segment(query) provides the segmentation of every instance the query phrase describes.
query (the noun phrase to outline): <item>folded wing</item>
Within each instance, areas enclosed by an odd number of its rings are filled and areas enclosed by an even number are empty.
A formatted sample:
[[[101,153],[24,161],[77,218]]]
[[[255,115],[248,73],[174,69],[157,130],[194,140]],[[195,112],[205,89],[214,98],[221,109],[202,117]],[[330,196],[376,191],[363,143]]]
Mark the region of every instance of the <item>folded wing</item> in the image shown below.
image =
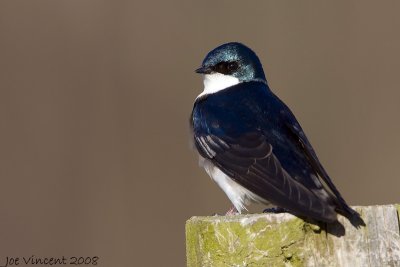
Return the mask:
[[[300,215],[312,217],[324,221],[331,222],[336,220],[336,213],[332,204],[329,198],[323,191],[317,192],[319,190],[310,190],[288,174],[274,154],[272,145],[268,142],[263,134],[258,131],[244,133],[240,138],[230,138],[226,136],[222,138],[212,134],[195,136],[195,144],[201,155],[210,160],[225,173],[235,181],[255,194],[266,201]]]

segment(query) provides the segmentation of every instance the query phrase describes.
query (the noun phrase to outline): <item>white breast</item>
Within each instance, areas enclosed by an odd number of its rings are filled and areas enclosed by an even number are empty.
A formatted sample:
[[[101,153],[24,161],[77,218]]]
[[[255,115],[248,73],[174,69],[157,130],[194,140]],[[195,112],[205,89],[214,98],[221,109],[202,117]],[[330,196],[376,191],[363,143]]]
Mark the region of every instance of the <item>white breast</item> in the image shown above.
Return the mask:
[[[223,90],[231,86],[235,85],[239,83],[239,79],[235,77],[218,73],[214,73],[212,74],[208,74],[204,75],[203,84],[204,82],[204,88],[203,92],[196,98],[203,96],[204,95],[215,93],[219,91]]]

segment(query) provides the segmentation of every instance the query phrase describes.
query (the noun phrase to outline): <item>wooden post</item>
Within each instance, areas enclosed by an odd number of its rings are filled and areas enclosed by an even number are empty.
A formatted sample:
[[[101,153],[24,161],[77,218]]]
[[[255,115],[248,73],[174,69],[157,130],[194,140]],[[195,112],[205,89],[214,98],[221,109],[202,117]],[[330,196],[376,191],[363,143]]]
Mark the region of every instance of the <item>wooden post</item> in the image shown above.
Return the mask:
[[[339,222],[334,224],[317,224],[306,222],[290,214],[258,214],[226,216],[193,217],[186,222],[186,230],[187,266],[192,267],[247,266],[342,266],[346,267],[371,266],[400,266],[399,205],[353,207],[360,213],[367,226],[358,229],[351,225],[346,218],[339,216]]]

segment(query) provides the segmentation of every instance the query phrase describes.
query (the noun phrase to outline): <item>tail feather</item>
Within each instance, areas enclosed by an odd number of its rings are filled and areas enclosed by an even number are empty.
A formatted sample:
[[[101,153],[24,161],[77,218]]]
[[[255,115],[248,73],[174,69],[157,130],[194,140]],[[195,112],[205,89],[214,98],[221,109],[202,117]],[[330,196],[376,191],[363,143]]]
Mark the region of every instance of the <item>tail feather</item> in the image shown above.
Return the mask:
[[[341,207],[336,208],[336,211],[340,214],[346,217],[351,223],[351,224],[357,228],[359,228],[362,226],[366,226],[366,225],[360,214],[355,210],[350,207],[344,202],[339,206]]]

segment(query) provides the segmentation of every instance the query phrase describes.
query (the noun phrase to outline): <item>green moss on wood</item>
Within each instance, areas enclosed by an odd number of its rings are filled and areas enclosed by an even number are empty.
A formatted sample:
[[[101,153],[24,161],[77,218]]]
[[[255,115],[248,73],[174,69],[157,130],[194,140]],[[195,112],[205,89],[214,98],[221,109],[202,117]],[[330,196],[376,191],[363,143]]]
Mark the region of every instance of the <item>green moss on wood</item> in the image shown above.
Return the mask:
[[[366,227],[355,228],[348,219],[342,216],[338,216],[338,222],[331,224],[321,224],[321,226],[307,223],[291,214],[261,214],[228,216],[194,217],[187,221],[186,228],[187,256],[187,263],[188,267],[227,266],[382,266],[400,266],[400,241],[399,224],[400,204],[359,207],[354,207],[365,221]]]
[[[311,226],[302,220],[292,216],[292,217],[283,223],[274,222],[263,219],[262,215],[258,216],[240,215],[241,216],[222,217],[224,220],[213,217],[209,217],[193,218],[188,221],[186,226],[187,236],[187,246],[192,248],[188,250],[188,266],[303,266],[304,253],[303,248],[306,237],[309,233],[320,230],[318,226]]]

